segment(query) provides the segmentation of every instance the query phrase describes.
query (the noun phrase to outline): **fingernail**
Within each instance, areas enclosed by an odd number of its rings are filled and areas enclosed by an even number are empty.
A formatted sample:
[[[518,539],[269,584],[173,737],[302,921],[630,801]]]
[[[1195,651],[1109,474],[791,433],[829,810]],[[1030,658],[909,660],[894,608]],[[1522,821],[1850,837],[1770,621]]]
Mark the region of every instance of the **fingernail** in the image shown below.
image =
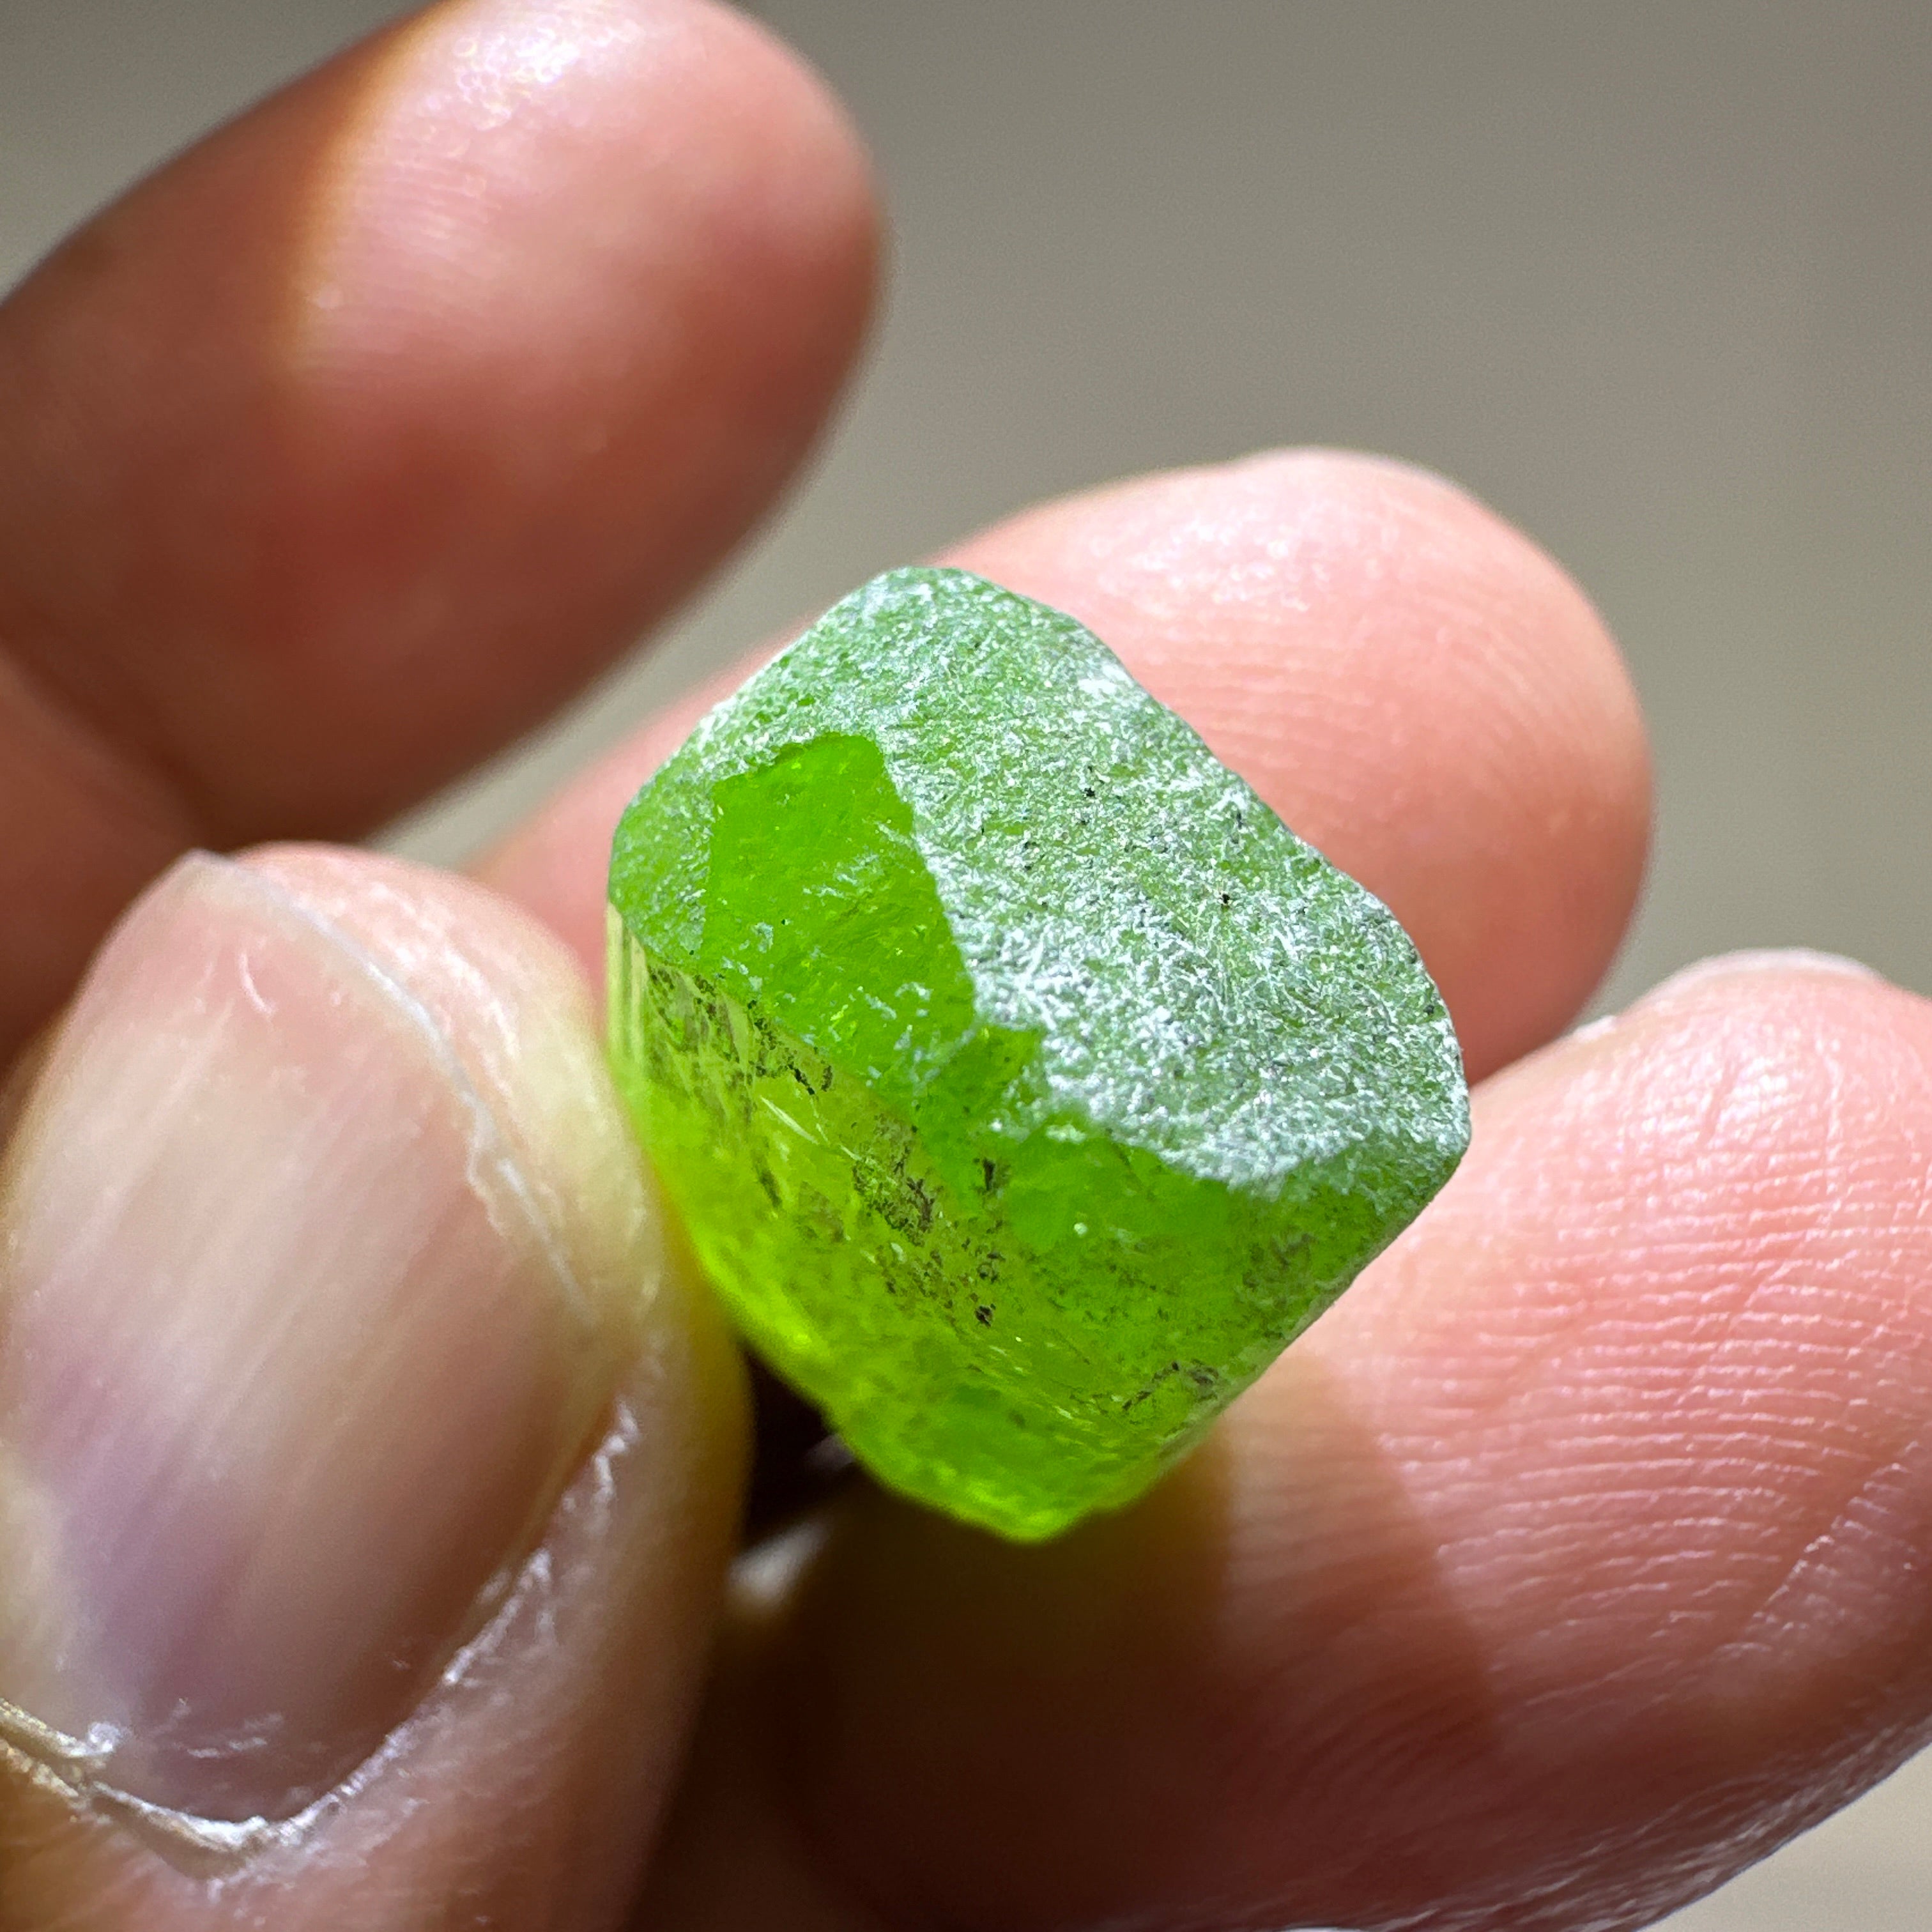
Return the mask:
[[[653,1228],[574,971],[558,948],[479,890],[365,856],[289,850],[248,863],[186,860],[140,902],[106,946],[55,1042],[0,1168],[0,1735],[68,1776],[212,1820],[290,1816],[337,1784],[405,1718],[502,1596],[602,1421],[652,1276]]]

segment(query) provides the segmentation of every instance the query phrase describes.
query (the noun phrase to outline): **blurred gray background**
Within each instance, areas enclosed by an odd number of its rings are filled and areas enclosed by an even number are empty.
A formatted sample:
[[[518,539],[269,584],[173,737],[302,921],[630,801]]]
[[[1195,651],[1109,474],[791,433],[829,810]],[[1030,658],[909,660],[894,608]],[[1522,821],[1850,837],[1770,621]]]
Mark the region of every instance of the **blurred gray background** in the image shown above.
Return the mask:
[[[1604,999],[1616,1004],[1674,966],[1720,948],[1798,943],[1849,952],[1932,992],[1926,881],[1932,751],[1932,5],[1733,0],[1385,5],[1354,0],[766,1],[755,10],[816,60],[855,110],[879,158],[896,230],[890,305],[868,366],[818,468],[728,576],[643,657],[536,742],[398,829],[398,842],[434,858],[458,856],[657,701],[796,615],[1033,497],[1131,471],[1310,440],[1397,452],[1460,478],[1551,548],[1592,593],[1628,650],[1652,722],[1661,788],[1658,843],[1645,908]],[[377,0],[0,0],[0,285],[133,176],[273,83],[402,8]],[[1923,1760],[1853,1810],[1670,1923],[1679,1932],[1919,1932],[1932,1922],[1932,1761]]]

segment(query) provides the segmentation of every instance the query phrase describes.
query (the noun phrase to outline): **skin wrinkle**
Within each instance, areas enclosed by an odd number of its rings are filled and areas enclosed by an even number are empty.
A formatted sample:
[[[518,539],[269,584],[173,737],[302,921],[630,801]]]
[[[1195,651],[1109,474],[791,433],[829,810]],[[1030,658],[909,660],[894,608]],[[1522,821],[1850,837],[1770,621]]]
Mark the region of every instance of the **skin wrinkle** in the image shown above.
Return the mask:
[[[206,776],[235,808],[220,830],[328,821],[344,829],[382,808],[368,802],[435,782],[437,757],[466,757],[462,707],[442,718],[442,693],[384,688],[380,710],[401,722],[382,730],[344,728],[340,688],[356,674],[354,650],[336,660],[332,644],[320,675],[253,716],[250,700],[262,696],[278,654],[299,648],[307,558],[288,531],[316,534],[324,585],[356,589],[358,560],[302,502],[268,536],[268,573],[287,592],[257,636],[237,636],[272,601],[249,580],[250,526],[313,454],[291,448],[286,412],[269,424],[259,468],[224,421],[228,379],[254,398],[262,388],[254,315],[224,310],[236,268],[260,244],[259,214],[276,214],[280,189],[304,181],[315,157],[302,88],[150,185],[110,238],[96,232],[69,261],[92,262],[92,284],[50,280],[9,306],[12,376],[45,362],[44,415],[0,407],[16,497],[9,566],[22,578],[19,608],[52,604],[65,622],[35,640],[100,690],[100,662],[84,662],[89,642],[128,643],[133,670],[160,676],[179,713],[156,716],[152,694],[128,696],[127,710],[140,731],[206,722],[202,744],[244,748],[242,766]],[[0,1925],[44,1929],[66,1919],[161,1928],[218,1921],[292,1930],[297,1924],[439,1922],[452,1912],[517,1922],[613,1923],[674,1748],[680,1699],[668,1688],[695,1670],[708,1578],[697,1575],[722,1546],[730,1504],[726,1453],[709,1468],[689,1438],[698,1436],[693,1377],[685,1370],[651,1424],[648,1474],[627,1484],[628,1528],[599,1541],[588,1578],[575,1584],[575,1622],[552,1623],[530,1670],[503,1673],[412,1778],[360,1796],[332,1844],[310,1848],[250,1901],[238,1890],[171,1886],[146,1857],[128,1866],[112,1838],[63,1813],[44,1814],[52,1856],[22,1850],[25,1810],[10,1791],[0,1807]],[[419,672],[436,682],[440,659],[428,632],[440,621],[461,645],[448,666],[478,704],[520,727],[542,706],[511,675],[526,660],[539,681],[590,654],[604,620],[613,636],[632,634],[633,583],[586,613],[585,578],[608,563],[618,573],[632,568],[635,527],[657,524],[666,546],[695,566],[731,532],[674,527],[637,513],[626,472],[640,467],[677,496],[686,526],[702,520],[707,455],[742,454],[744,474],[722,493],[726,514],[795,454],[823,397],[802,394],[842,362],[860,303],[849,286],[862,252],[859,172],[810,81],[724,10],[668,10],[708,24],[705,74],[677,99],[655,100],[620,71],[601,99],[578,99],[574,124],[602,130],[615,148],[644,129],[674,129],[694,91],[702,94],[694,135],[711,130],[752,174],[776,161],[780,190],[762,238],[760,208],[710,212],[703,247],[718,246],[719,260],[700,264],[728,333],[741,316],[757,325],[738,347],[756,366],[741,385],[721,350],[710,368],[730,400],[743,406],[626,460],[621,452],[590,478],[592,497],[633,533],[610,555],[601,536],[574,550],[539,547],[542,650],[490,662],[488,627],[466,622],[449,595],[450,575],[422,560],[451,479],[428,468],[410,479],[394,533],[391,607],[404,620],[362,654],[385,677]],[[40,895],[50,926],[71,946],[22,1005],[52,999],[118,901],[170,855],[169,838],[150,855],[122,824],[78,828],[92,842],[80,862],[62,851],[44,868],[98,889],[72,915],[57,890]],[[500,499],[503,476],[543,480],[542,437],[525,436],[493,392],[472,410],[432,396],[446,426],[510,431],[494,465],[486,453],[465,474]],[[357,371],[361,390],[388,390],[378,431],[400,446],[436,424],[408,421],[410,398],[442,370],[404,358]],[[632,187],[614,170],[532,184],[535,196],[567,218],[572,203],[595,211],[599,244],[612,238],[601,224]],[[590,397],[584,421],[564,426],[557,440],[602,456],[613,444],[613,419],[634,396]],[[566,359],[589,382],[635,389],[646,380],[628,346]],[[152,555],[184,532],[194,548],[210,530],[221,540],[157,570]],[[344,480],[374,525],[389,520],[390,504],[354,476]],[[648,286],[635,301],[603,300],[628,331],[653,312]],[[541,58],[511,76],[569,92],[556,62]],[[556,17],[651,17],[658,8],[638,5],[554,10]],[[277,718],[303,724],[305,743],[275,742]],[[469,1386],[459,1368],[430,1391],[438,1401]],[[242,511],[218,514],[221,479],[232,480]],[[123,299],[101,304],[100,274],[118,273]],[[458,505],[458,520],[488,522],[489,502]],[[654,1514],[657,1545],[642,1561],[634,1548]],[[219,262],[197,259],[191,238],[215,236]],[[509,599],[502,584],[478,600],[487,617]],[[774,242],[784,273],[747,258]],[[543,358],[519,362],[514,393],[527,396],[525,378]],[[722,170],[711,178],[736,196],[748,184]],[[583,502],[554,506],[560,525],[583,514]],[[326,754],[332,743],[349,769],[332,773]],[[794,365],[776,367],[792,343],[805,345]],[[514,100],[484,104],[492,118],[517,109]],[[687,1510],[680,1492],[704,1491],[701,1509]],[[177,299],[189,326],[170,339]]]
[[[149,758],[141,748],[120,742],[109,726],[0,640],[0,712],[10,737],[15,732],[38,740],[70,776],[74,788],[111,817],[125,818],[152,828],[162,840],[191,840],[201,818],[191,794],[161,760]]]
[[[1545,1512],[1552,1501],[1566,1501],[1582,1483],[1589,1515],[1610,1522],[1666,1492],[1673,1498],[1669,1521],[1660,1528],[1675,1542],[1701,1524],[1717,1533],[1713,1544],[1730,1550],[1732,1564],[1749,1560],[1749,1551],[1736,1549],[1742,1524],[1762,1519],[1766,1534],[1777,1534],[1780,1517],[1790,1514],[1793,1495],[1817,1486],[1815,1456],[1805,1456],[1806,1442],[1795,1434],[1780,1444],[1756,1430],[1728,1437],[1730,1454],[1703,1444],[1686,1445],[1676,1454],[1632,1454],[1627,1429],[1618,1433],[1614,1411],[1604,1418],[1600,1439],[1610,1454],[1593,1458],[1588,1436],[1567,1434],[1550,1446],[1557,1467],[1545,1483],[1526,1484],[1516,1507],[1526,1515]],[[1605,1556],[1598,1551],[1588,1565],[1592,1574],[1616,1580],[1621,1566],[1642,1568],[1657,1559],[1648,1555]],[[1474,1548],[1489,1558],[1498,1553],[1496,1540],[1486,1524],[1475,1538]],[[1832,1460],[1861,1470],[1870,1463],[1850,1444]],[[1682,1563],[1685,1553],[1680,1544],[1664,1551],[1668,1561]],[[1614,1580],[1606,1594],[1613,1600],[1623,1592],[1623,1582]],[[1686,1485],[1678,1478],[1691,1470],[1705,1480]],[[1552,1574],[1570,1567],[1547,1560],[1544,1567]],[[1727,1468],[1743,1480],[1721,1480]],[[1699,1498],[1708,1499],[1706,1510],[1697,1509]],[[1750,1508],[1754,1499],[1768,1509]]]
[[[1231,1685],[1231,1702],[1217,1714],[1223,1735],[1208,1749],[1215,1780],[1244,1792],[1245,1802],[1286,1819],[1298,1815],[1318,1783],[1324,1805],[1352,1791],[1364,1804],[1403,1777],[1420,1751],[1446,1765],[1479,1763],[1493,1745],[1496,1714],[1482,1691],[1480,1666],[1448,1602],[1437,1598],[1439,1556],[1431,1555],[1423,1526],[1391,1544],[1363,1526],[1401,1521],[1407,1514],[1396,1464],[1384,1469],[1350,1453],[1349,1421],[1314,1370],[1298,1375],[1298,1414],[1317,1417],[1310,1450],[1325,1466],[1312,1487],[1282,1490],[1244,1482],[1231,1526],[1235,1557],[1221,1592],[1230,1604],[1272,1593],[1282,1574],[1318,1580],[1319,1596],[1294,1606],[1294,1642],[1280,1645],[1261,1681]],[[1444,1828],[1474,1832],[1484,1821],[1452,1804]],[[1285,1754],[1280,1748],[1278,1712],[1292,1711],[1297,1748]],[[1246,1922],[1248,1910],[1238,1908],[1201,1923]],[[1364,1864],[1388,1859],[1385,1846],[1364,1847]]]
[[[1774,1668],[1786,1668],[1792,1657],[1821,1648],[1806,1638],[1854,1621],[1849,1610],[1837,1598],[1847,1572],[1862,1570],[1873,1580],[1894,1588],[1899,1576],[1924,1574],[1932,1559],[1932,1507],[1924,1500],[1932,1465],[1925,1436],[1915,1431],[1888,1460],[1853,1470],[1852,1480],[1838,1486],[1838,1500],[1826,1526],[1797,1552],[1726,1648],[1728,1655],[1739,1657],[1754,1651]],[[1932,1605],[1908,1619],[1915,1640],[1932,1634]],[[1831,1615],[1821,1622],[1816,1612],[1820,1601],[1832,1601]]]
[[[1622,1872],[1648,1874],[1648,1882],[1623,1882],[1610,1908],[1585,1918],[1559,1914],[1563,1932],[1584,1924],[1617,1928],[1622,1932],[1645,1924],[1699,1892],[1711,1888],[1805,1826],[1818,1822],[1904,1760],[1924,1741],[1921,1730],[1887,1732],[1875,1724],[1826,1771],[1801,1746],[1747,1750],[1735,1761],[1750,1768],[1729,1775],[1719,1774],[1646,1818],[1605,1832],[1587,1847],[1590,1856],[1614,1862]],[[1616,1691],[1635,1728],[1656,1709],[1622,1694],[1624,1672],[1612,1672],[1604,1681],[1605,1692]],[[1526,1923],[1517,1894],[1500,1920],[1478,1914],[1470,1923],[1516,1928]]]
[[[7,749],[0,770],[0,808],[19,832],[0,868],[0,891],[10,906],[4,974],[0,972],[0,1070],[23,1034],[47,1019],[52,1003],[48,992],[75,962],[70,928],[75,920],[107,920],[121,898],[198,831],[192,806],[170,789],[165,773],[118,749],[20,658],[0,646],[0,739]]]
[[[1909,1538],[1886,1532],[1886,1526],[1870,1522],[1863,1505],[1871,1492],[1897,1481],[1902,1466],[1897,1462],[1859,1482],[1829,1527],[1807,1546],[1738,1636],[1726,1647],[1732,1658],[1774,1664],[1795,1633],[1856,1622],[1856,1613],[1832,1600],[1833,1586],[1844,1563],[1864,1554],[1864,1545],[1876,1543],[1889,1546],[1888,1554],[1906,1559],[1894,1567],[1908,1574],[1916,1567]]]
[[[1706,1452],[1690,1462],[1708,1481],[1686,1488],[1673,1479],[1674,1468],[1651,1460],[1617,1464],[1629,1486],[1598,1490],[1598,1502],[1638,1506],[1662,1490],[1674,1496],[1670,1532],[1688,1546],[1630,1560],[1630,1575],[1619,1575],[1618,1565],[1596,1564],[1604,1602],[1627,1613],[1634,1600],[1632,1583],[1640,1577],[1660,1590],[1674,1568],[1701,1573],[1720,1560],[1723,1568],[1692,1597],[1734,1632],[1749,1625],[1808,1564],[1816,1564],[1858,1511],[1862,1500],[1898,1465],[1895,1456],[1874,1472],[1870,1440],[1822,1450],[1814,1435],[1758,1426],[1731,1438],[1733,1480],[1711,1483],[1724,1474],[1726,1460]],[[1570,1466],[1588,1469],[1573,1442],[1563,1445]],[[1822,1514],[1832,1526],[1806,1540],[1807,1526]],[[1708,1513],[1698,1516],[1694,1500],[1700,1492],[1711,1498]],[[1680,1604],[1688,1594],[1681,1586],[1669,1594],[1672,1604]],[[1760,1526],[1750,1540],[1742,1540],[1744,1524]]]
[[[1660,1171],[1676,1172],[1682,1164],[1721,1173],[1725,1144],[1742,1114],[1757,1117],[1779,1109],[1747,1108],[1743,1092],[1750,1076],[1728,1054],[1719,1078],[1693,1087],[1706,1096],[1696,1122],[1660,1123],[1652,1115],[1647,1122],[1646,1139],[1666,1143],[1652,1159]],[[1658,1253],[1658,1244],[1646,1241],[1646,1260],[1657,1272],[1684,1278],[1700,1322],[1707,1324],[1721,1320],[1726,1335],[1734,1334],[1749,1311],[1712,1306],[1707,1263],[1712,1250],[1730,1256],[1725,1271],[1735,1278],[1752,1281],[1762,1266],[1762,1249],[1776,1238],[1772,1231],[1759,1229],[1740,1252],[1728,1229],[1698,1226],[1694,1220],[1682,1254]],[[1654,1396],[1660,1364],[1653,1346],[1659,1339],[1654,1294],[1646,1308],[1646,1320],[1629,1328],[1627,1342],[1638,1366],[1637,1391]],[[1558,1330],[1578,1336],[1588,1332],[1592,1320],[1588,1304],[1580,1298],[1556,1296]],[[1573,1234],[1569,1244],[1582,1251],[1573,1258],[1580,1274],[1591,1274],[1589,1250],[1599,1240],[1607,1246],[1615,1238],[1606,1234],[1598,1238]],[[1568,1110],[1580,1119],[1610,1110],[1606,1097],[1585,1090]],[[1519,1383],[1541,1378],[1543,1357],[1526,1352],[1520,1358]],[[1516,1399],[1526,1391],[1504,1384],[1492,1392],[1491,1407]],[[1799,1230],[1808,1226],[1810,1212],[1804,1204],[1793,1204],[1790,1212]],[[1679,1402],[1693,1399],[1691,1387],[1680,1374],[1674,1378]],[[1545,1333],[1544,1352],[1556,1347],[1557,1334]],[[1748,1145],[1762,1138],[1754,1126],[1744,1137]],[[1620,1273],[1628,1282],[1630,1271],[1627,1265]],[[1761,1284],[1753,1292],[1762,1295],[1768,1289]]]

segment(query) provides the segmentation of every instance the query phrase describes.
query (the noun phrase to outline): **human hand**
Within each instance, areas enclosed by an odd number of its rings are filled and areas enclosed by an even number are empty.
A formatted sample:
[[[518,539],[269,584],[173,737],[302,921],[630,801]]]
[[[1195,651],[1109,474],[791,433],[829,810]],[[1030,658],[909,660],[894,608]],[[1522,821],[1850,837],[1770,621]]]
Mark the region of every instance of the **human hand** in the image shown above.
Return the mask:
[[[1082,616],[1302,832],[1391,904],[1442,984],[1480,1088],[1472,1155],[1444,1196],[1150,1498],[1046,1549],[1016,1550],[859,1490],[824,1512],[817,1553],[789,1579],[753,1565],[720,1608],[748,1440],[736,1361],[642,1193],[596,1055],[585,977],[601,973],[603,850],[619,806],[702,706],[652,725],[483,864],[488,890],[364,854],[292,848],[175,869],[122,920],[50,1051],[22,1066],[0,1197],[0,1695],[16,1702],[0,1747],[0,1929],[868,1928],[1638,1926],[1856,1793],[1928,1736],[1932,1312],[1924,1305],[1932,1023],[1922,1001],[1825,962],[1732,961],[1672,982],[1614,1023],[1551,1045],[1607,963],[1635,895],[1648,811],[1642,728],[1615,651],[1579,593],[1529,544],[1448,484],[1389,464],[1306,454],[1148,479],[1034,511],[969,542],[955,560]],[[0,780],[8,916],[0,1014],[10,1054],[51,1010],[124,902],[186,845],[356,833],[542,712],[702,573],[796,462],[854,349],[867,304],[872,226],[863,164],[817,86],[745,23],[693,0],[464,0],[340,61],[182,160],[69,247],[0,310]]]

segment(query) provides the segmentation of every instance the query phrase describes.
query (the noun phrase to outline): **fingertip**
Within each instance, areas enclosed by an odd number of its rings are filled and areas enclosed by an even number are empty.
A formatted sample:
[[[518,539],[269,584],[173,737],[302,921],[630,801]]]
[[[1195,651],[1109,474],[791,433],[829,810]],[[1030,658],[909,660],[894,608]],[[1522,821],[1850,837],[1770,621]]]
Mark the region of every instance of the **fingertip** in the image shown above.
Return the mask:
[[[436,352],[432,371],[444,384],[510,376],[556,400],[676,350],[722,362],[748,340],[788,371],[850,352],[850,334],[869,297],[877,234],[869,164],[850,119],[805,62],[755,22],[711,0],[469,0],[434,8],[373,50],[331,155],[318,170],[305,256],[290,287],[298,346],[317,362],[340,360],[344,390],[358,377],[389,388],[388,373],[416,347]],[[540,365],[574,347],[589,364],[550,371]]]
[[[1794,1082],[1807,1094],[1853,1063],[1864,1081],[1882,1064],[1912,1064],[1932,1051],[1932,1000],[1895,984],[1862,962],[1832,952],[1792,947],[1741,950],[1698,960],[1667,976],[1620,1011],[1594,1020],[1491,1078],[1474,1097],[1478,1115],[1500,1120],[1556,1093],[1592,1123],[1579,1131],[1599,1133],[1620,1124],[1660,1123],[1714,1095],[1712,1081]],[[1768,1123],[1767,1145],[1813,1130],[1814,1118],[1802,1108]],[[1894,1118],[1900,1127],[1915,1125],[1918,1109],[1910,1106]],[[1612,1100],[1598,1084],[1608,1082],[1622,1098]]]
[[[1738,991],[1754,984],[1760,989],[1784,982],[1809,982],[1814,980],[1863,982],[1872,989],[1888,984],[1876,970],[1851,957],[1809,948],[1786,947],[1738,950],[1698,960],[1675,971],[1641,996],[1635,1004],[1640,1009],[1667,1004],[1727,985]]]
[[[11,1584],[0,1624],[0,1779],[28,1770],[68,1807],[54,1865],[76,1908],[121,1870],[130,1924],[200,1924],[211,1870],[244,1915],[400,1925],[400,1900],[461,1894],[519,1924],[552,1912],[614,1923],[674,1774],[733,1539],[746,1442],[742,1373],[693,1263],[655,1206],[601,1054],[576,965],[530,916],[476,884],[357,851],[289,847],[181,861],[127,915],[65,1021],[0,1174],[0,1544]]]

